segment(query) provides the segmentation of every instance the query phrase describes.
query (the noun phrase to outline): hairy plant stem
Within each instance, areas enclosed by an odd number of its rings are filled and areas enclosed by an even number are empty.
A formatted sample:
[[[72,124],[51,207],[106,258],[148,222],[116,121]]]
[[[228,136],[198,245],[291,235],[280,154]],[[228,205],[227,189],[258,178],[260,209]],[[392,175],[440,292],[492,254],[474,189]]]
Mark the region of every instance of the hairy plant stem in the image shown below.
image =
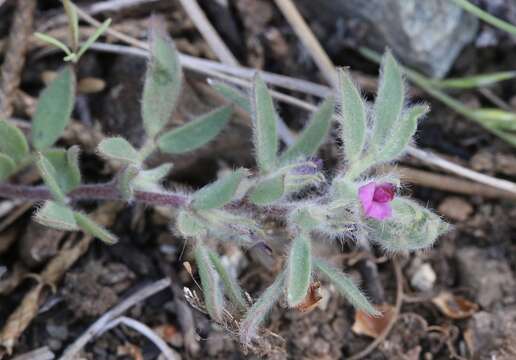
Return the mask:
[[[81,185],[66,195],[72,201],[84,201],[107,200],[124,201],[123,195],[114,183],[107,183],[103,184]],[[0,183],[0,198],[21,199],[35,202],[47,200],[52,200],[52,195],[46,186],[29,186]],[[186,195],[170,192],[135,191],[134,196],[134,201],[149,205],[179,207],[183,206],[189,201]]]

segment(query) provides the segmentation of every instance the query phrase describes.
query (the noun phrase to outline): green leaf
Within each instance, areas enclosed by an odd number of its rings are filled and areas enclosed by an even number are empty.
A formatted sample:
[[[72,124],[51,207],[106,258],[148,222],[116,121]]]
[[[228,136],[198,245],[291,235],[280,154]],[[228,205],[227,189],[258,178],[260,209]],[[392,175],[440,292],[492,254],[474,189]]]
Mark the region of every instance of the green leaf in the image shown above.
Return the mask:
[[[243,345],[249,345],[252,339],[256,337],[258,328],[274,305],[279,299],[283,293],[285,280],[285,272],[283,272],[278,275],[274,281],[263,293],[256,301],[249,310],[240,325],[240,340]]]
[[[176,227],[180,234],[184,237],[197,237],[206,233],[206,227],[196,216],[185,210],[179,210],[176,220]]]
[[[52,175],[56,180],[59,187],[65,194],[71,191],[81,184],[81,175],[78,162],[79,150],[78,146],[73,146],[67,150],[59,149],[50,149],[43,152],[44,157],[49,161],[52,166],[51,172],[53,171]]]
[[[118,238],[110,232],[100,225],[95,222],[86,215],[82,213],[78,212],[74,212],[74,217],[77,224],[85,233],[95,237],[106,243],[110,245],[114,244],[118,242]]]
[[[97,148],[100,153],[107,158],[121,161],[125,163],[131,164],[140,165],[142,161],[141,155],[128,141],[121,137],[110,137],[112,138],[107,138],[101,141]]]
[[[227,270],[219,257],[214,251],[208,250],[209,256],[222,281],[224,285],[224,290],[228,297],[234,305],[238,306],[240,310],[244,311],[248,308],[248,304],[244,296],[244,292],[238,283],[237,280],[232,277]]]
[[[309,235],[301,232],[294,240],[291,247],[288,262],[287,285],[287,300],[290,307],[294,307],[302,303],[306,296],[310,285],[312,266],[311,247]]]
[[[308,124],[297,139],[281,156],[281,162],[288,162],[302,156],[305,157],[309,157],[315,155],[317,151],[324,141],[327,135],[331,125],[331,121],[334,113],[335,99],[331,96],[324,100],[324,101],[313,114]]]
[[[322,260],[314,258],[314,266],[326,277],[330,280],[337,289],[354,307],[374,316],[380,316],[381,314],[368,300],[354,282],[347,276],[338,269]]]
[[[374,106],[374,114],[375,120],[373,132],[372,145],[380,149],[386,141],[392,129],[399,118],[404,101],[404,85],[401,70],[391,53],[387,51],[382,60],[382,67],[378,94]]]
[[[16,165],[14,161],[10,156],[6,155],[7,154],[0,153],[0,181],[2,181],[8,178],[16,169]]]
[[[247,170],[241,168],[225,176],[213,183],[209,184],[196,192],[193,196],[192,206],[196,209],[200,210],[204,210],[216,208],[220,208],[230,202],[235,194],[243,178],[248,174]]]
[[[64,51],[67,56],[72,56],[73,54],[71,50],[63,43],[57,39],[42,33],[37,32],[33,35],[41,41],[47,43],[60,49]]]
[[[81,47],[77,53],[76,58],[77,62],[80,58],[91,46],[107,29],[110,25],[111,23],[111,19],[109,18],[104,21],[88,39],[81,46]]]
[[[503,72],[497,72],[486,74],[475,75],[458,78],[452,78],[439,80],[435,79],[431,79],[431,84],[439,88],[452,89],[463,89],[478,88],[492,85],[498,82],[512,79],[516,77],[516,71],[505,71]]]
[[[36,164],[39,171],[46,185],[51,193],[53,197],[58,203],[62,204],[66,204],[67,200],[65,194],[60,186],[59,180],[60,174],[58,174],[56,170],[50,161],[39,152],[38,157]]]
[[[249,98],[245,96],[235,88],[231,86],[224,83],[219,82],[216,82],[209,84],[226,99],[230,101],[244,110],[248,113],[252,113],[251,104]]]
[[[249,195],[249,198],[252,203],[262,206],[270,204],[275,201],[279,200],[283,196],[285,192],[285,175],[279,175],[274,177],[260,181],[251,191]]]
[[[428,248],[435,242],[437,238],[449,229],[449,225],[440,219],[440,217],[409,199],[398,197],[391,202],[393,212],[393,216],[388,220],[380,222],[376,221],[369,221],[368,226],[371,240],[377,243],[387,251],[391,252],[412,251]]]
[[[52,82],[40,95],[32,124],[32,142],[35,149],[42,150],[51,146],[60,137],[69,121],[73,109],[75,97],[75,75],[71,67],[67,66],[62,70]]]
[[[72,47],[75,51],[78,46],[79,40],[79,23],[77,14],[76,10],[74,6],[70,0],[62,0],[63,6],[66,14],[68,18],[69,30],[69,34],[71,39]]]
[[[225,106],[214,110],[195,119],[182,126],[166,132],[158,139],[158,143],[160,150],[167,153],[176,154],[188,152],[196,149],[206,144],[219,134],[229,121],[232,111],[231,106]]]
[[[207,249],[203,245],[198,243],[194,251],[195,258],[201,282],[206,308],[214,321],[222,322],[223,318],[224,300],[221,289],[218,282],[218,276],[209,257]]]
[[[19,163],[22,159],[28,155],[29,149],[27,141],[24,135],[15,125],[11,124],[4,120],[0,120],[0,152],[4,153],[8,155],[13,159],[15,163]]]
[[[182,73],[178,55],[174,45],[169,36],[163,31],[158,30],[156,26],[150,29],[150,48],[151,58],[147,68],[144,86],[142,102],[142,116],[145,130],[150,137],[155,137],[163,128],[168,122],[177,102],[181,89]]]
[[[254,125],[253,133],[257,165],[262,173],[267,173],[271,171],[276,167],[278,147],[277,122],[277,116],[271,96],[263,79],[257,74],[254,79],[254,83],[252,95],[252,113]]]
[[[516,113],[507,111],[501,109],[493,108],[481,108],[477,109],[470,109],[470,116],[485,126],[494,129],[505,131],[516,131]]]
[[[350,73],[339,68],[339,79],[341,102],[341,116],[338,117],[341,124],[341,136],[343,143],[344,154],[346,159],[349,163],[353,163],[359,160],[363,150],[365,142],[367,125],[367,119],[364,101],[361,96],[359,91],[351,79]]]
[[[141,170],[138,175],[133,181],[134,190],[153,191],[157,191],[162,190],[161,182],[169,173],[173,167],[173,164],[169,163],[165,163],[155,168],[147,170]]]
[[[417,129],[418,120],[429,111],[429,107],[425,105],[419,105],[411,108],[405,113],[402,116],[395,129],[381,151],[378,154],[375,158],[377,163],[390,161],[395,159],[405,151]]]
[[[72,210],[65,206],[57,203],[53,201],[46,201],[42,207],[38,210],[34,217],[35,221],[45,226],[60,230],[67,231],[74,231],[79,230]]]
[[[117,187],[121,194],[123,199],[127,201],[132,201],[134,193],[133,180],[137,177],[140,170],[139,168],[133,165],[129,165],[123,170],[117,180]]]

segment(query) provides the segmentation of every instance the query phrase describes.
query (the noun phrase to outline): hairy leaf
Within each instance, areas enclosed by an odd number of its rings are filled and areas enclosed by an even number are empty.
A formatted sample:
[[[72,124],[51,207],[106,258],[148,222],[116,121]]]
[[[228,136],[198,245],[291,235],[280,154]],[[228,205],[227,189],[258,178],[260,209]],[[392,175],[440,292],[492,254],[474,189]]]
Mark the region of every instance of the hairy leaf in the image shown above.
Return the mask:
[[[231,86],[220,82],[216,82],[211,84],[212,87],[223,96],[227,100],[232,102],[250,114],[252,111],[251,107],[251,103],[248,97],[244,95],[235,88]]]
[[[137,177],[140,170],[139,168],[133,165],[129,165],[123,170],[118,178],[117,186],[121,194],[123,199],[130,202],[133,198],[134,192],[134,188],[132,182]]]
[[[169,36],[163,31],[154,26],[150,30],[150,46],[151,58],[147,69],[144,86],[142,102],[142,116],[145,130],[150,137],[156,136],[163,128],[167,123],[177,102],[181,88],[182,77],[182,73],[178,55],[174,45]]]
[[[309,288],[311,278],[312,266],[311,245],[309,235],[301,232],[293,241],[288,260],[287,287],[287,300],[290,307],[294,307],[300,304],[304,300]]]
[[[67,207],[63,205],[57,203],[53,201],[46,201],[42,207],[38,210],[34,217],[35,221],[45,226],[60,230],[67,231],[74,231],[79,229],[75,220],[73,211]]]
[[[110,245],[114,244],[118,242],[118,238],[99,224],[98,224],[86,215],[80,212],[74,212],[74,217],[77,224],[84,232],[99,239],[104,242]]]
[[[136,190],[153,191],[157,191],[162,189],[161,184],[160,184],[163,180],[169,173],[173,167],[173,164],[167,163],[159,166],[155,168],[147,170],[141,170],[133,181],[133,185]]]
[[[192,206],[199,210],[204,210],[222,207],[232,200],[242,180],[248,173],[246,169],[238,169],[225,176],[213,183],[207,185],[196,192],[193,196]]]
[[[393,210],[393,215],[391,219],[383,222],[378,222],[370,221],[369,227],[372,240],[382,246],[385,250],[393,252],[406,251],[412,251],[427,248],[433,244],[437,238],[449,229],[449,225],[440,219],[440,217],[413,201],[405,198],[397,197],[391,203]]]
[[[205,233],[206,229],[203,223],[195,216],[189,212],[185,210],[180,210],[176,219],[176,227],[182,236],[187,237],[196,237],[201,235]]]
[[[75,75],[71,67],[68,66],[63,69],[44,91],[40,95],[34,117],[32,123],[32,142],[34,147],[38,150],[42,150],[51,146],[60,137],[68,123],[69,123],[75,100]]]
[[[279,299],[283,293],[285,280],[285,272],[283,272],[278,275],[274,281],[263,293],[250,308],[240,326],[240,339],[242,344],[249,345],[252,339],[256,337],[258,328],[274,305]]]
[[[429,110],[428,106],[421,105],[419,106],[415,106],[409,109],[401,118],[395,129],[384,146],[375,159],[379,163],[394,160],[404,152],[409,144],[417,129],[417,124],[419,119],[426,114]]]
[[[404,85],[401,70],[391,53],[387,51],[382,60],[382,66],[378,94],[374,106],[374,114],[375,120],[373,134],[372,145],[380,149],[385,142],[399,118],[404,101]]]
[[[350,278],[338,269],[322,260],[318,259],[314,259],[314,265],[324,276],[328,278],[342,295],[356,308],[364,311],[374,316],[379,316],[380,312],[372,305]]]
[[[28,155],[29,149],[27,141],[24,135],[15,125],[11,124],[4,120],[0,120],[0,152],[6,154],[12,158],[14,162],[19,163],[24,157]]]
[[[359,160],[363,150],[366,136],[367,120],[364,101],[361,96],[359,91],[351,79],[350,73],[340,68],[339,75],[341,116],[338,117],[341,124],[341,138],[343,142],[343,146],[345,158],[349,163],[353,163]]]
[[[251,191],[249,197],[250,201],[254,204],[264,206],[272,203],[280,199],[284,195],[285,189],[285,175],[279,175],[274,177],[260,181]]]
[[[234,305],[236,305],[240,310],[245,311],[248,307],[247,301],[245,300],[244,293],[237,280],[229,273],[219,257],[214,251],[208,250],[210,258],[222,281],[224,285],[224,290],[228,297]]]
[[[206,144],[218,135],[229,121],[232,111],[231,106],[225,106],[214,110],[195,119],[182,126],[166,132],[158,139],[158,144],[161,151],[168,153],[176,154],[188,152],[196,149]]]
[[[218,276],[216,270],[215,270],[208,254],[208,251],[205,246],[201,244],[197,244],[194,251],[195,258],[201,282],[206,308],[211,317],[216,321],[221,322],[223,318],[224,300],[221,289],[218,282]]]
[[[112,137],[104,139],[100,142],[97,148],[100,153],[107,158],[121,161],[125,163],[133,164],[137,165],[141,164],[142,160],[141,156],[139,153],[128,141],[121,137]]]
[[[50,149],[43,152],[44,157],[50,162],[54,170],[53,174],[61,190],[66,194],[81,184],[81,175],[78,162],[79,150],[78,146],[73,146],[66,151],[62,149]]]
[[[16,165],[13,159],[9,156],[5,154],[1,153],[0,154],[0,181],[2,181],[9,177],[16,169]]]
[[[276,166],[278,147],[277,122],[277,116],[272,99],[265,83],[261,77],[257,74],[254,79],[252,102],[252,111],[254,126],[254,131],[253,131],[255,150],[256,161],[261,172],[267,173],[273,170]]]
[[[53,197],[57,202],[61,204],[66,204],[67,200],[64,192],[60,185],[59,180],[61,174],[58,174],[56,170],[50,161],[44,156],[40,153],[37,160],[36,164],[41,176]]]
[[[281,156],[281,162],[287,162],[293,160],[299,157],[309,157],[315,155],[317,151],[324,141],[330,128],[335,106],[335,99],[329,95],[313,114],[307,126],[303,130],[298,138]]]

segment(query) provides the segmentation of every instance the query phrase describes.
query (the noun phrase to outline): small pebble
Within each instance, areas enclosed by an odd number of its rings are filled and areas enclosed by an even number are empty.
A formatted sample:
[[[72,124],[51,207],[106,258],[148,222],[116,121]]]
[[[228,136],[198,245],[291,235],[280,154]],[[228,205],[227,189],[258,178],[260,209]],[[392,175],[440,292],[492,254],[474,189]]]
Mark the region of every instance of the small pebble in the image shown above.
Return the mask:
[[[451,196],[444,199],[438,207],[438,212],[452,220],[459,221],[465,221],[470,217],[474,210],[471,204],[462,198],[453,196]]]
[[[416,271],[411,278],[410,282],[412,287],[416,289],[424,292],[428,291],[432,289],[435,283],[436,279],[436,274],[431,265],[427,263],[423,263]]]

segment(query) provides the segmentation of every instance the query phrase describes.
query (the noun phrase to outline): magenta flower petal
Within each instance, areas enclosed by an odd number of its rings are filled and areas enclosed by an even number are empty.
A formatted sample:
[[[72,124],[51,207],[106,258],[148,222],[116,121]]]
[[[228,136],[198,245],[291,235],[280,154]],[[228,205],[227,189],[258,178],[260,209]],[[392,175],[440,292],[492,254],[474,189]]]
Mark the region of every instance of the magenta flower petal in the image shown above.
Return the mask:
[[[392,198],[393,200],[396,189],[394,185],[389,183],[382,183],[384,184],[377,185],[374,192],[373,201],[381,203],[386,203],[392,201]]]
[[[360,187],[358,192],[359,198],[363,208],[363,209],[366,214],[368,210],[371,206],[373,202],[373,198],[375,191],[376,185],[373,181],[369,183]]]
[[[368,216],[377,220],[384,220],[391,217],[392,215],[392,211],[391,207],[389,203],[385,203],[373,202],[368,210],[364,213]]]

